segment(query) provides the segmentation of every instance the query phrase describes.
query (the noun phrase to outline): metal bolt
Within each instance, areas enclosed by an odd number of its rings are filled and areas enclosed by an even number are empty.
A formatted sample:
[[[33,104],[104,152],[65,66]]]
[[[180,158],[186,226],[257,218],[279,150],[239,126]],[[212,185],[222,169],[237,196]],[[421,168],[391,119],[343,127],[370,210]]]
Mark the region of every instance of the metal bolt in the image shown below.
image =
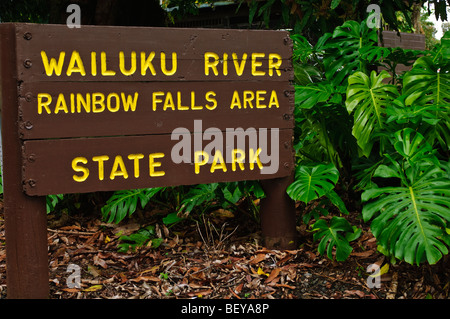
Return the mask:
[[[27,182],[30,187],[35,187],[36,185],[36,181],[32,179],[29,179]]]
[[[23,37],[25,38],[23,39],[30,40],[32,39],[32,34],[30,32],[25,32],[27,33],[24,33]]]
[[[290,38],[289,37],[285,37],[283,41],[285,45],[288,45],[290,42]]]
[[[31,60],[27,59],[24,61],[24,64],[25,68],[29,68],[33,65],[32,64]]]
[[[289,120],[290,119],[290,115],[288,114],[283,114],[283,119],[285,120]]]
[[[287,150],[290,146],[290,143],[287,141],[285,143],[284,141],[284,146]]]
[[[285,96],[288,97],[290,96],[291,92],[287,90],[285,90],[284,93]]]
[[[29,121],[28,120],[25,124],[25,128],[28,130],[31,130],[33,128],[33,124]]]
[[[287,162],[284,163],[284,168],[287,169],[291,168],[290,167],[290,164]]]
[[[34,163],[36,159],[36,158],[35,154],[30,154],[27,158],[27,159],[30,163]]]
[[[26,92],[25,99],[27,102],[31,102],[32,98],[32,96],[31,92],[28,92],[27,94]]]

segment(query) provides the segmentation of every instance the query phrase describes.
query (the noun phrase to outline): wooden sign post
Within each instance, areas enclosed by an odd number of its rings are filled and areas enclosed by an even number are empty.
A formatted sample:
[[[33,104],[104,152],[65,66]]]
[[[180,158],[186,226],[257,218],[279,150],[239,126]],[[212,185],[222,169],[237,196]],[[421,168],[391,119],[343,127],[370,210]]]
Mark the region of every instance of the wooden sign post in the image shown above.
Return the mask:
[[[1,24],[0,29],[2,132],[4,163],[4,200],[7,258],[8,297],[48,297],[48,273],[45,194],[77,193],[248,180],[262,180],[267,196],[261,207],[262,229],[267,245],[277,248],[292,248],[295,241],[295,208],[285,191],[293,176],[294,158],[292,145],[293,129],[294,90],[290,82],[294,76],[291,62],[292,46],[288,33],[280,31],[190,29],[82,26],[79,30],[59,25]]]

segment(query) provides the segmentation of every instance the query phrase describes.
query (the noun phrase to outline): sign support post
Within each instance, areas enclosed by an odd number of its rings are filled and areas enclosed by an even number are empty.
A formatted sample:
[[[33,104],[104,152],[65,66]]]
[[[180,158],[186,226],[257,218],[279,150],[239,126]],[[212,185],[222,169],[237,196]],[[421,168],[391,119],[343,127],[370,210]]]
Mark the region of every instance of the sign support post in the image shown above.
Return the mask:
[[[4,202],[5,230],[6,243],[7,289],[8,298],[13,299],[19,298],[24,299],[29,298],[36,299],[49,298],[49,279],[46,201],[44,196],[34,197],[28,196],[23,192],[22,177],[22,155],[21,142],[19,138],[18,117],[18,95],[13,93],[18,91],[18,87],[15,48],[16,37],[14,25],[8,24],[0,27],[0,42],[1,70],[0,77],[2,101],[1,107],[2,117],[3,168]]]
[[[296,249],[297,245],[296,224],[296,219],[295,202],[287,195],[286,190],[289,185],[294,181],[294,174],[289,176],[275,179],[261,180],[260,182],[265,192],[266,196],[261,202],[260,212],[261,228],[264,244],[269,249]]]

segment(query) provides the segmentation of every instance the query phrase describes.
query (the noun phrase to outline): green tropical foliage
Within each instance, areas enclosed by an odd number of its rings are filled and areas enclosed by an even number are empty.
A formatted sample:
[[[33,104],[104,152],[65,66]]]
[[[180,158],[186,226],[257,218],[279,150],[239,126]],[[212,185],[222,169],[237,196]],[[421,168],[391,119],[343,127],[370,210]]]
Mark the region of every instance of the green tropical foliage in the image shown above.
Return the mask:
[[[119,237],[120,244],[118,244],[118,251],[125,253],[129,251],[134,251],[138,248],[144,246],[151,246],[152,248],[156,248],[160,246],[164,239],[157,236],[155,228],[157,227],[153,225],[146,226],[148,227],[143,228],[132,234],[128,235],[124,235]]]
[[[322,197],[331,191],[334,187],[339,177],[337,169],[331,164],[325,165],[321,164],[310,167],[306,166],[299,166],[296,168],[295,181],[287,189],[287,193],[291,198],[308,203],[312,200]]]
[[[447,59],[433,59],[430,57],[426,56],[420,58],[415,62],[412,70],[405,75],[403,82],[403,93],[409,97],[405,101],[407,105],[418,104],[422,105],[431,104],[441,105],[446,104],[450,104],[450,61]]]
[[[103,217],[109,223],[113,222],[118,223],[128,216],[134,213],[138,207],[138,203],[143,209],[151,198],[163,188],[145,188],[147,189],[125,190],[121,191],[117,191],[110,197],[105,206],[102,207],[102,213]]]
[[[434,264],[444,255],[448,253],[448,246],[450,242],[450,236],[447,232],[448,225],[450,225],[450,183],[448,167],[441,167],[437,159],[433,154],[431,146],[425,142],[423,136],[409,129],[396,132],[395,147],[402,158],[399,162],[388,156],[391,165],[380,165],[375,172],[374,177],[393,178],[400,180],[400,186],[376,187],[365,190],[362,195],[362,200],[369,203],[364,205],[362,213],[365,220],[372,220],[371,228],[382,248],[397,258],[412,264],[419,264],[424,261]]]
[[[318,247],[318,251],[322,256],[325,252],[329,259],[334,259],[333,254],[333,248],[335,248],[335,256],[337,261],[345,261],[349,256],[352,251],[352,247],[350,245],[350,241],[357,239],[361,235],[361,230],[351,226],[351,225],[344,217],[333,216],[329,224],[323,219],[316,221],[312,227],[314,232],[314,240],[320,240]]]
[[[354,123],[352,133],[357,140],[358,145],[361,149],[363,155],[367,157],[370,155],[374,142],[375,131],[384,131],[386,110],[395,98],[399,95],[397,89],[394,85],[385,84],[383,81],[391,76],[385,70],[378,74],[374,70],[368,77],[364,72],[358,71],[351,75],[348,79],[347,98],[345,104],[349,113],[353,113]]]
[[[446,33],[439,44],[431,51],[415,51],[396,48],[380,48],[376,46],[377,35],[375,30],[367,29],[364,22],[360,23],[347,21],[333,32],[322,36],[313,47],[304,37],[293,35],[296,90],[296,119],[295,146],[297,157],[296,181],[286,190],[291,198],[305,202],[319,200],[321,207],[305,215],[303,221],[315,220],[311,226],[315,240],[320,240],[318,247],[320,253],[337,260],[345,260],[352,248],[345,237],[356,232],[343,216],[333,216],[330,221],[329,212],[322,204],[338,194],[335,190],[337,185],[356,192],[361,191],[362,217],[368,223],[379,244],[381,252],[412,264],[428,263],[435,264],[448,252],[450,216],[449,131],[449,94],[450,32]],[[412,65],[411,70],[402,74],[391,72],[399,64]],[[376,72],[373,68],[383,66],[385,71]],[[344,184],[349,180],[354,180],[356,184]],[[338,209],[342,214],[346,209]]]

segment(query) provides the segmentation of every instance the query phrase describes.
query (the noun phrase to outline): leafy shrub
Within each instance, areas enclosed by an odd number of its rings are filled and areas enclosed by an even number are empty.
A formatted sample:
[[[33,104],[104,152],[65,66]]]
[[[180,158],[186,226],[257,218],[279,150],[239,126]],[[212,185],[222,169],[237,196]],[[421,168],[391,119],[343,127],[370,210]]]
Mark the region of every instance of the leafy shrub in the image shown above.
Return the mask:
[[[164,188],[147,188],[145,189],[126,190],[120,191],[116,191],[108,200],[105,206],[101,209],[103,217],[109,223],[113,222],[118,223],[128,216],[132,215],[136,210],[139,203],[143,209],[150,199],[160,191]]]
[[[118,244],[118,251],[125,253],[129,251],[129,250],[134,251],[138,248],[149,244],[153,248],[158,248],[165,239],[157,237],[155,230],[155,225],[150,225],[145,227],[130,235],[125,235],[119,237],[120,244]]]
[[[361,24],[348,20],[331,34],[326,34],[320,38],[315,46],[310,45],[301,35],[294,35],[294,65],[296,85],[295,112],[296,121],[295,136],[295,148],[297,156],[296,180],[286,191],[291,198],[305,202],[328,199],[330,203],[338,207],[341,213],[348,213],[343,202],[333,189],[340,183],[342,189],[362,190],[361,199],[363,205],[362,214],[377,239],[382,252],[410,263],[419,264],[424,261],[434,264],[448,253],[450,216],[450,183],[449,158],[450,124],[449,112],[450,96],[450,32],[446,33],[436,48],[430,51],[417,51],[377,47],[377,32],[367,28],[364,20]],[[314,239],[319,241],[319,252],[331,258],[334,249],[338,261],[346,260],[351,250],[348,239],[357,234],[344,217],[333,216],[328,224],[320,215],[328,215],[327,209],[321,209],[320,214],[315,211],[304,220],[314,217]],[[393,73],[392,82],[387,81],[391,76],[387,71],[375,72],[374,66],[381,66],[392,72],[399,63],[413,65],[411,70],[402,74]],[[358,183],[353,186],[341,183],[354,180]]]
[[[361,230],[354,226],[352,227],[350,223],[346,219],[342,217],[333,216],[329,224],[324,219],[320,219],[314,223],[313,227],[314,235],[314,240],[320,240],[318,247],[318,251],[322,256],[326,252],[328,258],[333,259],[333,248],[336,247],[336,261],[345,261],[349,256],[352,251],[352,248],[349,242],[358,238],[361,234]]]
[[[420,133],[416,133],[409,128],[396,133],[395,147],[402,159],[396,160],[389,156],[390,165],[380,165],[375,172],[374,177],[393,178],[400,180],[400,186],[375,187],[365,190],[362,195],[362,200],[367,203],[363,208],[362,215],[366,221],[373,219],[371,228],[383,250],[397,258],[412,264],[426,261],[431,264],[435,264],[443,255],[448,254],[448,247],[450,243],[450,236],[448,229],[450,222],[450,172],[447,167],[441,167],[436,157],[432,154],[430,145],[424,142],[424,138]]]

